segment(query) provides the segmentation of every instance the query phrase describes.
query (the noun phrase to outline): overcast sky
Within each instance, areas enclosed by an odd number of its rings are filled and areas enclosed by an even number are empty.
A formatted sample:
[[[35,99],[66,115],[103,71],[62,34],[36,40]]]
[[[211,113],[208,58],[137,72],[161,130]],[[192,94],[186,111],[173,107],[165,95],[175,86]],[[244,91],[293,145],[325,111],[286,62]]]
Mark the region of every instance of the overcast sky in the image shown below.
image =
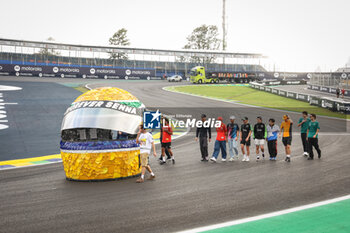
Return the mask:
[[[161,0],[61,0],[57,1],[43,0],[26,0],[8,1],[1,0],[0,27],[0,37],[6,38],[43,41],[51,35],[58,42],[82,44],[107,45],[108,39],[114,32],[123,27],[127,29],[132,46],[146,48],[181,49],[186,42],[186,38],[194,28],[203,24],[218,25],[221,34],[222,14],[222,0],[177,0],[173,1]],[[314,71],[319,66],[323,72],[342,67],[349,61],[350,53],[350,0],[226,0],[227,29],[227,51],[262,53],[270,58],[268,62],[277,66],[280,70],[289,71]]]

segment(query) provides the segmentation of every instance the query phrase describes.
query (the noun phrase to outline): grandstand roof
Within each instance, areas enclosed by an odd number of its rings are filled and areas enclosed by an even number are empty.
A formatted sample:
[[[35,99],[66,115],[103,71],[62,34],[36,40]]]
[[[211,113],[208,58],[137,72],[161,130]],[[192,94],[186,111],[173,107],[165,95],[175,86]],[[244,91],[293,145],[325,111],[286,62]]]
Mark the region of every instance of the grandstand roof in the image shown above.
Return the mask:
[[[38,48],[44,48],[60,50],[80,51],[93,52],[107,52],[135,54],[153,55],[164,56],[189,56],[208,57],[206,56],[221,58],[267,58],[261,54],[255,53],[236,53],[223,51],[209,50],[187,50],[183,49],[179,50],[152,49],[127,47],[107,46],[78,45],[76,44],[68,44],[52,42],[45,42],[33,41],[10,39],[0,38],[0,45],[13,46],[25,47]]]

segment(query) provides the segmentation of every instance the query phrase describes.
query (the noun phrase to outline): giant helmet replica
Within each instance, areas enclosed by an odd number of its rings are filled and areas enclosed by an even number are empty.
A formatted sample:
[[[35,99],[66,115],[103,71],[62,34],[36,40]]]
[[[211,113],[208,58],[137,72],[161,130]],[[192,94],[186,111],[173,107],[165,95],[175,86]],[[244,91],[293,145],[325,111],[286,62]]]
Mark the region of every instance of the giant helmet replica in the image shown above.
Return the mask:
[[[139,162],[139,146],[136,142],[136,137],[142,117],[145,106],[134,96],[130,93],[122,89],[109,87],[105,87],[91,90],[78,97],[67,110],[64,116],[61,129],[61,142],[60,146],[63,163],[67,179],[85,181],[117,179],[135,176],[139,174],[141,170]]]

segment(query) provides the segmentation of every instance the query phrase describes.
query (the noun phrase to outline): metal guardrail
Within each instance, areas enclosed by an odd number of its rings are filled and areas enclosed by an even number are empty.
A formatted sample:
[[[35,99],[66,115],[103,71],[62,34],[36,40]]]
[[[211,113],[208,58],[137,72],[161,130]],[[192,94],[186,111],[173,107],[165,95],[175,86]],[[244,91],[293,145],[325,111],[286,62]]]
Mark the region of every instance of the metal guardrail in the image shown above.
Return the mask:
[[[337,101],[327,97],[322,97],[320,96],[301,93],[289,91],[282,90],[264,85],[265,84],[261,84],[253,82],[254,83],[250,83],[250,87],[256,89],[274,94],[285,97],[307,102],[311,105],[312,105],[328,109],[335,112],[341,112],[346,114],[350,114],[350,102],[341,100]]]

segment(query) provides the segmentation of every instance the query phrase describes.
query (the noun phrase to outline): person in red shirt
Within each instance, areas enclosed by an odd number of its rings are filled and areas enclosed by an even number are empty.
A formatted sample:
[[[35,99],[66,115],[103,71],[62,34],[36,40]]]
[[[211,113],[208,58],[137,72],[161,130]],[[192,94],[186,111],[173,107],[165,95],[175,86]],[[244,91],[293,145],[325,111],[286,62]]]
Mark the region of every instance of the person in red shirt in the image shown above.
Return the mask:
[[[224,118],[220,117],[219,116],[217,120],[221,122],[221,124],[220,126],[216,128],[217,134],[217,135],[214,147],[214,151],[211,159],[210,160],[214,162],[216,162],[216,161],[221,148],[222,161],[225,162],[226,160],[226,155],[227,155],[226,151],[227,133],[227,129],[226,125],[222,122]]]
[[[345,94],[345,89],[343,87],[341,91],[342,97],[343,99]]]
[[[175,164],[175,160],[171,149],[171,136],[173,133],[173,131],[168,119],[164,117],[163,122],[162,139],[161,143],[162,153],[162,159],[160,163],[162,165],[166,163],[165,154],[165,150],[167,149],[171,157],[172,163]]]

